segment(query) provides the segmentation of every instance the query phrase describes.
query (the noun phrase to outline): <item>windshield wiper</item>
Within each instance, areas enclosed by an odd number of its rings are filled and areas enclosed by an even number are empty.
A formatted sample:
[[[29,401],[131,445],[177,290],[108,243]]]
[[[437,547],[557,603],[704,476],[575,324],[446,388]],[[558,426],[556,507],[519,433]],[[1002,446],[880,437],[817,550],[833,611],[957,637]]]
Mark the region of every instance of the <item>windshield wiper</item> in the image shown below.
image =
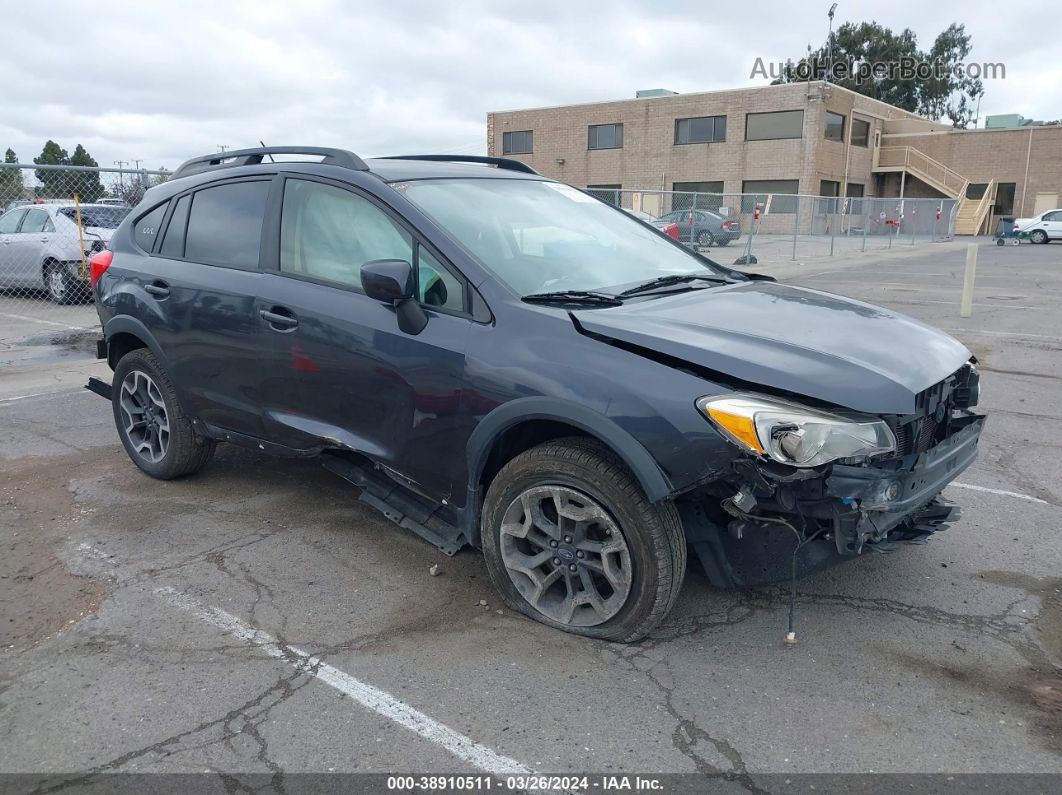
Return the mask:
[[[672,274],[659,277],[648,281],[626,290],[618,294],[619,297],[630,296],[640,294],[659,288],[695,281],[709,281],[723,284],[730,283],[728,279],[718,276],[710,276],[698,274]]]
[[[522,301],[530,303],[582,303],[603,306],[617,306],[622,304],[621,300],[615,296],[599,292],[579,290],[566,290],[562,291],[535,293],[523,296]]]

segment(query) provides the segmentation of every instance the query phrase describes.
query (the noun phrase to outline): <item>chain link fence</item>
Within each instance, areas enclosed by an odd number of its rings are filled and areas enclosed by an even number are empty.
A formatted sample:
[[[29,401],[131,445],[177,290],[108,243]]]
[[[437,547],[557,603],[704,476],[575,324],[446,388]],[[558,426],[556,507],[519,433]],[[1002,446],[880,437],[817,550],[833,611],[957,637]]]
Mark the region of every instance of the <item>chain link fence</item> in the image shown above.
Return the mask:
[[[735,259],[744,258],[742,263],[808,259],[909,246],[952,238],[958,202],[951,199],[909,199],[874,197],[831,197],[777,194],[722,194],[597,188],[587,190],[593,195],[633,213],[663,229],[682,242],[704,251],[713,250],[712,257],[727,264],[731,258],[719,250],[727,246]]]
[[[4,163],[0,165],[0,342],[5,344],[35,335],[91,329],[98,325],[88,280],[88,262],[92,255],[106,246],[115,228],[143,196],[146,189],[167,179],[169,172],[157,171]]]

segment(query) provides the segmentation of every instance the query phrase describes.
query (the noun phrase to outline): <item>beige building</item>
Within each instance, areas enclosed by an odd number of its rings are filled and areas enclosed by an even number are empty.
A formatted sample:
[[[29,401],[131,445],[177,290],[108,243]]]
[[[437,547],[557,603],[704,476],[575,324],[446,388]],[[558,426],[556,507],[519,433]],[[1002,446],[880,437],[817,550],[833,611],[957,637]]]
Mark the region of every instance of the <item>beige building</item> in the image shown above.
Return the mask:
[[[947,198],[958,200],[956,233],[965,234],[995,229],[995,217],[1002,215],[1026,216],[1058,206],[1062,187],[1062,124],[1027,123],[1019,117],[989,117],[1006,126],[960,131],[835,85],[813,82],[686,94],[657,90],[641,93],[634,99],[491,113],[487,115],[488,154],[523,160],[547,176],[581,187],[718,193],[799,194],[817,196]],[[784,201],[774,212],[786,212]]]

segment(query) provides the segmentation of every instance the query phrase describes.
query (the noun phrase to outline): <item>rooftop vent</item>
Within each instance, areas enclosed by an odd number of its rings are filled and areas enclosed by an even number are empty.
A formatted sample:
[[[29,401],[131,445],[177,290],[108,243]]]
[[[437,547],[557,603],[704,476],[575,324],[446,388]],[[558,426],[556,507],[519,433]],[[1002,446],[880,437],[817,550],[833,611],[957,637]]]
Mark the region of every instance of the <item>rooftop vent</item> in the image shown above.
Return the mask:
[[[652,98],[657,97],[677,95],[678,92],[660,88],[655,89],[639,90],[636,91],[636,98]]]

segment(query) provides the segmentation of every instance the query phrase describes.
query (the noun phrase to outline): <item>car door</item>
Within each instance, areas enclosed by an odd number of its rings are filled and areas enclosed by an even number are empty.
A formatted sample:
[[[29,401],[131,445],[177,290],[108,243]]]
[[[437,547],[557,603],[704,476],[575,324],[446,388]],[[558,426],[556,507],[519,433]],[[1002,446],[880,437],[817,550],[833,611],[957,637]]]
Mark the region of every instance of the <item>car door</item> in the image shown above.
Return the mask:
[[[21,207],[10,210],[0,217],[0,287],[10,287],[21,286],[18,277],[18,258],[16,254],[17,231],[27,208]]]
[[[259,259],[265,209],[272,176],[220,181],[177,196],[134,223],[134,236],[152,255],[140,270],[143,319],[165,354],[170,373],[188,412],[214,428],[256,438],[264,436],[258,394],[261,327],[254,306],[260,278]]]
[[[44,250],[49,240],[46,230],[51,224],[49,212],[43,208],[35,207],[27,210],[11,247],[15,262],[14,278],[23,286],[35,288],[43,288],[43,276],[42,267]]]
[[[288,176],[276,211],[280,217],[276,254],[262,282],[257,309],[267,339],[261,360],[263,413],[269,439],[303,450],[321,446],[346,447],[360,452],[404,477],[411,486],[434,498],[448,498],[455,468],[462,459],[472,420],[463,402],[465,349],[472,321],[466,311],[470,292],[466,283],[415,233],[368,194],[340,183]],[[401,332],[394,308],[363,294],[359,270],[366,261],[398,258],[416,265],[419,294],[429,321],[419,335]]]
[[[1062,210],[1055,210],[1045,214],[1043,218],[1043,222],[1042,226],[1047,233],[1050,239],[1058,239],[1062,238]]]

